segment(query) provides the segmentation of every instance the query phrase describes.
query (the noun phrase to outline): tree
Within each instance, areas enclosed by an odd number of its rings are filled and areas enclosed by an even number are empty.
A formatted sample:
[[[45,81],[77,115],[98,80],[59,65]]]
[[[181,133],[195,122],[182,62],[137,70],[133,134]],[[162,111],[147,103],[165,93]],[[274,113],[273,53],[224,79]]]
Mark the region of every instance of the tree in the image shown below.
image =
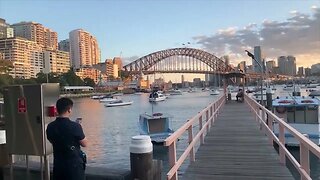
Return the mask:
[[[67,84],[73,86],[71,85],[75,86],[84,85],[84,83],[82,79],[78,76],[71,70],[70,70],[66,73],[65,73],[62,75],[64,80],[66,83]]]
[[[13,68],[14,68],[12,61],[8,60],[5,60],[1,58],[1,55],[0,57],[0,74],[6,74]]]
[[[95,83],[93,79],[87,77],[83,80],[84,82],[84,84],[88,86],[95,87],[96,84]]]

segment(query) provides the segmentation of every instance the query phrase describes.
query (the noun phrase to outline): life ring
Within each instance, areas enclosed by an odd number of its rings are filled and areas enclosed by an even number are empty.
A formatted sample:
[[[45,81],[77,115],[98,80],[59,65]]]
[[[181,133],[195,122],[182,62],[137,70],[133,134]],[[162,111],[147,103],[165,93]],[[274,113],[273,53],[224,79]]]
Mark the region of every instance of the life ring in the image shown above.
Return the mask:
[[[278,106],[277,108],[276,106],[276,111],[280,114],[282,114],[286,112],[286,108],[284,107]]]

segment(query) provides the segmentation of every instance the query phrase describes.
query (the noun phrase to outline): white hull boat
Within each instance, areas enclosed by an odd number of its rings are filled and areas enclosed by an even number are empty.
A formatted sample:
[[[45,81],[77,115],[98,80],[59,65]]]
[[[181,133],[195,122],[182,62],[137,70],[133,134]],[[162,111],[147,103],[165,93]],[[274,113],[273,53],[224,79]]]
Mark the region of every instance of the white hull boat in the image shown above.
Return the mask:
[[[120,100],[117,101],[108,103],[103,106],[107,107],[111,107],[120,106],[125,106],[130,105],[134,102],[132,101],[127,101],[127,102]]]
[[[219,95],[221,93],[217,90],[211,90],[210,95]]]
[[[164,101],[166,98],[166,96],[162,94],[162,93],[158,91],[156,91],[152,92],[149,96],[149,102],[155,102]]]
[[[105,99],[100,99],[99,102],[104,103],[108,103],[112,102],[119,101],[119,99],[111,98],[103,98]]]

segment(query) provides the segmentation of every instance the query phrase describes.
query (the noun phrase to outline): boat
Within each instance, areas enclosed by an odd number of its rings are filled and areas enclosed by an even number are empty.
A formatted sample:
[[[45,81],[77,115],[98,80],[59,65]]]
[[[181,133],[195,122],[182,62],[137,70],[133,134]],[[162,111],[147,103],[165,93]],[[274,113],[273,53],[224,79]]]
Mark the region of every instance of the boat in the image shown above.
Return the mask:
[[[119,101],[119,99],[113,98],[102,98],[104,99],[100,99],[99,102],[103,103],[107,103],[112,102]]]
[[[220,94],[219,90],[215,89],[213,89],[210,91],[210,95],[219,95]]]
[[[285,85],[283,88],[284,91],[293,91],[294,89],[294,88],[293,84],[289,84],[291,85]]]
[[[102,99],[106,96],[102,95],[95,95],[90,97],[92,98],[90,99]]]
[[[152,143],[157,144],[162,144],[166,138],[170,136],[174,131],[170,128],[170,117],[161,113],[157,113],[149,114],[145,113],[140,115],[139,120],[140,135],[146,135],[150,136]]]
[[[182,95],[182,92],[178,89],[170,89],[172,90],[168,90],[168,94],[173,95]]]
[[[125,106],[130,105],[134,102],[132,101],[125,101],[119,100],[117,101],[111,102],[104,105],[106,107],[110,107],[121,106]]]
[[[316,98],[308,97],[292,96],[290,97],[283,97],[274,99],[272,103],[272,111],[280,118],[281,118],[291,126],[297,130],[301,133],[306,135],[312,141],[319,146],[320,145],[320,141],[319,110],[320,100]],[[291,146],[299,146],[299,142],[289,133],[285,131],[285,139],[286,145]],[[273,130],[277,136],[279,132],[279,127],[277,123],[273,123]]]
[[[308,95],[312,97],[313,96],[320,96],[320,90],[316,90],[314,91],[310,91],[312,92]]]
[[[149,102],[155,102],[164,101],[166,98],[165,94],[164,96],[160,91],[152,91],[154,92],[150,93],[149,98]]]

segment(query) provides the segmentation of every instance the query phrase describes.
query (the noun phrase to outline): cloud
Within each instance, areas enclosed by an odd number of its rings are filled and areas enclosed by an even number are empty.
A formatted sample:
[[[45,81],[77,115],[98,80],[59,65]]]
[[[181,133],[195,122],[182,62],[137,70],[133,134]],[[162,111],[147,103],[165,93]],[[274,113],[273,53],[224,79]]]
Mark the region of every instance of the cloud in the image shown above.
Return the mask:
[[[320,61],[320,9],[316,6],[311,6],[312,14],[310,15],[298,12],[299,11],[291,11],[290,17],[288,17],[285,21],[281,22],[266,19],[259,25],[252,23],[242,28],[232,27],[218,30],[215,34],[208,36],[198,36],[193,38],[203,49],[219,56],[227,54],[231,55],[230,58],[237,58],[238,60],[232,60],[239,63],[240,59],[247,58],[243,50],[252,50],[254,46],[261,46],[264,53],[267,58],[275,58],[282,55],[293,55],[297,57],[297,64],[304,64],[308,66],[315,62]],[[314,59],[307,61],[306,57]]]

